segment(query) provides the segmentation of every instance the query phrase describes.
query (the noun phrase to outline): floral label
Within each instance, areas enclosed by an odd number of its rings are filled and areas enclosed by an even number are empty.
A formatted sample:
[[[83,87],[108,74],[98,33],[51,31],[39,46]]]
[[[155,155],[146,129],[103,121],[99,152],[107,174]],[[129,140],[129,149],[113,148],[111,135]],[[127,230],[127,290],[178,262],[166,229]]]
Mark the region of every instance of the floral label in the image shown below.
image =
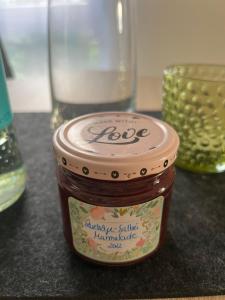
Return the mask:
[[[85,203],[70,196],[68,199],[74,247],[81,254],[95,260],[105,262],[128,262],[142,257],[154,251],[157,247],[159,243],[164,198],[161,196],[152,200],[142,204],[124,207],[109,207],[97,206]]]

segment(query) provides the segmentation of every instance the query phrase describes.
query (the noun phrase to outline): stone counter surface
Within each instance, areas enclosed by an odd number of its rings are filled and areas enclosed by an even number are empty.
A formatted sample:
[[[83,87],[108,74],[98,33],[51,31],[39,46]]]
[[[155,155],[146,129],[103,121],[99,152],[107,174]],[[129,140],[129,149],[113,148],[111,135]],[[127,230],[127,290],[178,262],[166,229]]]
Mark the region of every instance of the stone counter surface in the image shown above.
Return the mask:
[[[158,298],[213,295],[225,295],[225,174],[209,175],[196,174],[177,169],[177,174],[170,214],[167,239],[161,251],[153,257],[138,265],[120,268],[113,268],[101,267],[86,263],[71,252],[64,239],[63,234],[51,142],[51,131],[49,127],[50,115],[46,113],[21,114],[15,114],[15,125],[21,149],[28,172],[27,186],[26,191],[19,201],[0,215],[0,299],[5,296],[22,298],[26,297],[45,297],[83,299],[125,299]]]

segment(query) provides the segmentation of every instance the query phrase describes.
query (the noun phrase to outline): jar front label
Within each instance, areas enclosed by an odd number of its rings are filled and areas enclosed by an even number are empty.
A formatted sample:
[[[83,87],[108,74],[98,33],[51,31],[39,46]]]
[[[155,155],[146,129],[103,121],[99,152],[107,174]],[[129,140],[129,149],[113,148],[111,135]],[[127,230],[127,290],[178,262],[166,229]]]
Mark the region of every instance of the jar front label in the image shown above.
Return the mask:
[[[92,259],[99,261],[112,263],[121,262],[128,262],[142,257],[154,251],[158,247],[160,235],[164,198],[161,196],[150,201],[137,205],[122,207],[107,207],[91,205],[78,200],[72,197],[68,197],[71,224],[72,228],[73,242],[75,249],[81,254]]]

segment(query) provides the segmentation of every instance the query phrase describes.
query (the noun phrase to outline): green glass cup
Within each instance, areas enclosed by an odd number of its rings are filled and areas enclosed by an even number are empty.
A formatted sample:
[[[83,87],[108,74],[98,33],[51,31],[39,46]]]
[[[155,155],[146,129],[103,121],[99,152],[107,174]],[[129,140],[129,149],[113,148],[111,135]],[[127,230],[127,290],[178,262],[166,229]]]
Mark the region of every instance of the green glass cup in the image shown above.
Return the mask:
[[[213,65],[188,64],[186,65],[176,65],[170,66],[164,70],[163,83],[163,116],[164,120],[174,127],[178,133],[180,138],[180,146],[176,163],[179,167],[196,172],[211,173],[217,173],[225,170],[225,66]]]

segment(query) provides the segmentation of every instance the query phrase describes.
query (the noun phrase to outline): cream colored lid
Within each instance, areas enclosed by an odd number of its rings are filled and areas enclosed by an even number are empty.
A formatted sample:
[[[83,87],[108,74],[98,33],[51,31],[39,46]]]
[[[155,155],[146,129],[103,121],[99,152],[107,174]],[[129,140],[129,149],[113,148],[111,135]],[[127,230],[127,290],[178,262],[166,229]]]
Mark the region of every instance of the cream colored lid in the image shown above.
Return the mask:
[[[142,114],[119,112],[105,112],[86,115],[76,118],[61,126],[54,134],[53,142],[57,160],[63,167],[77,174],[92,178],[104,180],[127,180],[159,173],[170,166],[175,161],[179,143],[179,139],[177,134],[174,129],[164,122],[159,120]]]

